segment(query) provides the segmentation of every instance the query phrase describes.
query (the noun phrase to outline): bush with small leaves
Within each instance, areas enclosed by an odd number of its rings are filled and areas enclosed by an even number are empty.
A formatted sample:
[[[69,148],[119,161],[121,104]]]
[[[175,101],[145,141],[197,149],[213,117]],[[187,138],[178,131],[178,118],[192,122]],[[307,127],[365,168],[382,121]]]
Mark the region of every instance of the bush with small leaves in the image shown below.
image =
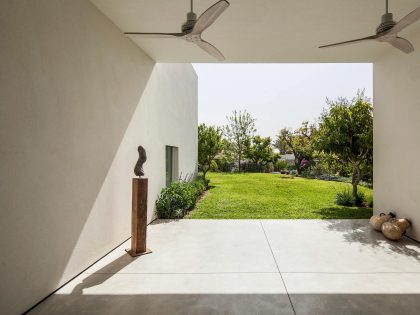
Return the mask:
[[[184,181],[178,181],[171,184],[171,186],[163,189],[156,202],[156,213],[159,219],[171,219],[182,218],[186,213],[186,212],[194,207],[198,197],[206,190],[205,181],[201,179],[192,182]]]
[[[286,170],[288,168],[288,164],[287,161],[283,160],[279,160],[281,159],[277,160],[274,164],[274,169],[275,171],[279,171]]]
[[[196,181],[195,179],[194,184],[195,182],[199,182],[203,184],[204,185],[204,189],[201,190],[201,193],[208,189],[210,181],[209,179],[205,179],[201,176],[197,176]]]

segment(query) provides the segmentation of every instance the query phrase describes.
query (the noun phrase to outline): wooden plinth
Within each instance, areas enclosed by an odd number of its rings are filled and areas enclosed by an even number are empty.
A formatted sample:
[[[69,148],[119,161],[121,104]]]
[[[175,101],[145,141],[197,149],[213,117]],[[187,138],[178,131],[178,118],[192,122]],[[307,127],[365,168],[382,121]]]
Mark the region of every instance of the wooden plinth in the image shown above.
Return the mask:
[[[131,248],[125,251],[133,257],[134,257],[151,253],[152,251],[146,247],[147,221],[147,202],[148,182],[147,178],[133,178],[132,183],[132,223],[131,244]]]

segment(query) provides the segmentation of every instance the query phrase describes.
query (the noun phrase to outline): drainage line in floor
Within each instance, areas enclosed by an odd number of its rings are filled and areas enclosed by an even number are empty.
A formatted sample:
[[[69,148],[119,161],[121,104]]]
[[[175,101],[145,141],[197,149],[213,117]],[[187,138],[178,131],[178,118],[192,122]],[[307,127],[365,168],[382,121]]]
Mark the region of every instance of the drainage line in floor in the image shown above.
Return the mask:
[[[296,312],[290,296],[288,291],[284,280],[281,273],[276,259],[270,243],[264,228],[262,223],[263,222],[259,221],[263,232],[265,236],[267,242],[272,255],[277,268],[278,272],[280,276],[284,287],[289,300],[291,306],[294,314],[296,315]]]

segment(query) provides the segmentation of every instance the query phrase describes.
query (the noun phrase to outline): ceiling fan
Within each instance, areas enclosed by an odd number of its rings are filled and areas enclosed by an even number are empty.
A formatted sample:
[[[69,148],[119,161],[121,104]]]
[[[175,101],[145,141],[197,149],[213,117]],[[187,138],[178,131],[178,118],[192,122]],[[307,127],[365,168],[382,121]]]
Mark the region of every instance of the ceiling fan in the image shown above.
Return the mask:
[[[209,54],[221,61],[225,60],[225,58],[221,52],[214,46],[201,38],[202,32],[212,25],[216,20],[227,8],[231,4],[225,0],[218,1],[201,14],[197,20],[197,16],[193,11],[193,0],[191,0],[191,11],[187,13],[187,21],[182,26],[182,32],[178,33],[152,33],[130,32],[126,32],[123,34],[132,35],[139,35],[144,37],[161,38],[182,38],[197,45]]]
[[[386,42],[390,44],[396,48],[408,54],[414,51],[413,45],[407,40],[403,38],[398,36],[398,33],[415,22],[420,19],[420,7],[419,7],[407,15],[398,22],[393,21],[393,14],[388,12],[388,0],[386,0],[386,13],[382,15],[381,22],[376,30],[376,34],[374,35],[358,39],[342,42],[321,46],[318,48],[323,48],[343,45],[355,43],[365,41],[375,40],[379,42]]]

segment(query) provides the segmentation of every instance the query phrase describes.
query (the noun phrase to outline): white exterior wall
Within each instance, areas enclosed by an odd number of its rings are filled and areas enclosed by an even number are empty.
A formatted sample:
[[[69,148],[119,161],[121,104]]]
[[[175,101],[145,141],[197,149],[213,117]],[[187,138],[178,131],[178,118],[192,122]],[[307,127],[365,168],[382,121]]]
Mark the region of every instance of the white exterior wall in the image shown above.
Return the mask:
[[[420,169],[419,165],[420,147],[420,33],[407,36],[416,48],[415,52],[409,55],[404,54],[392,48],[388,54],[378,59],[374,64],[374,184],[374,203],[375,213],[395,211],[399,217],[406,217],[412,220],[413,227],[409,235],[420,241]]]
[[[144,168],[149,180],[149,205],[148,220],[152,220],[154,199],[165,184],[165,145],[179,146],[180,173],[195,173],[197,154],[197,79],[191,64],[157,64],[128,39],[87,0],[38,0],[34,1],[1,1],[0,6],[0,196],[0,241],[2,253],[0,257],[0,314],[19,314],[27,309],[130,236],[131,192],[131,180],[137,157],[136,147],[140,144],[146,147],[148,158]]]

